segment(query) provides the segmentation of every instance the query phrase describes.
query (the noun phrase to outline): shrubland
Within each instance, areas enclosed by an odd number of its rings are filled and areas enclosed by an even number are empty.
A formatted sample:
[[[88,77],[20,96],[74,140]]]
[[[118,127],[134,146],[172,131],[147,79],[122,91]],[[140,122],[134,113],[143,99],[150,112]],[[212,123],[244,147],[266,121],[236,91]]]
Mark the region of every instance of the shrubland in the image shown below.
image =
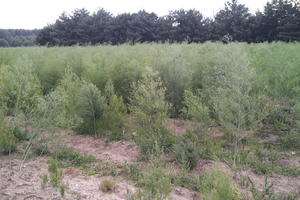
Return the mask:
[[[240,199],[237,189],[230,183],[232,178],[215,168],[196,178],[190,174],[200,159],[220,161],[232,165],[235,170],[245,167],[253,168],[256,173],[267,175],[273,173],[296,176],[300,175],[300,169],[278,165],[280,158],[288,152],[299,153],[300,109],[299,103],[300,97],[300,59],[297,53],[300,49],[299,43],[271,43],[253,44],[235,43],[225,44],[208,42],[201,44],[141,44],[133,45],[80,47],[80,46],[54,48],[37,47],[0,49],[0,146],[0,151],[7,154],[13,152],[20,142],[26,144],[23,161],[32,147],[38,156],[50,153],[47,141],[55,138],[57,129],[73,130],[81,134],[90,134],[96,137],[103,136],[111,140],[118,140],[122,139],[133,140],[139,145],[146,166],[124,166],[132,180],[137,181],[139,190],[131,199],[164,199],[170,192],[173,185],[183,186],[201,193],[205,199]],[[68,166],[80,166],[86,168],[89,174],[96,171],[89,168],[88,163],[96,162],[95,158],[79,154],[70,149],[62,149],[53,153],[49,162],[50,182],[64,193],[65,186],[61,183],[62,173],[60,168]],[[170,129],[166,126],[169,118],[178,118],[198,124],[193,130],[187,130],[182,133]],[[179,165],[182,172],[176,175],[168,173],[166,166],[161,165],[163,159],[155,162],[155,158],[163,155],[173,155],[175,164]],[[220,127],[224,133],[219,138],[208,134],[207,130],[212,127]],[[101,190],[110,191],[115,185],[105,181]],[[259,142],[272,136],[278,139],[274,142]],[[263,195],[252,188],[252,194]],[[116,169],[107,174],[115,175]]]

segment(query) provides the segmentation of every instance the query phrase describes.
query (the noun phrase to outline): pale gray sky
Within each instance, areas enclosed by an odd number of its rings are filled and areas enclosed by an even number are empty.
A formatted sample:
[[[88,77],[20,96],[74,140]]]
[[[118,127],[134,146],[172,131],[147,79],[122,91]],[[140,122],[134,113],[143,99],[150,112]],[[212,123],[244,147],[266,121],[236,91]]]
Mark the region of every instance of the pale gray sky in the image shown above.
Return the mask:
[[[143,9],[149,12],[156,12],[159,16],[166,15],[171,10],[181,9],[179,8],[189,9],[194,8],[198,10],[207,17],[212,17],[217,11],[223,7],[226,0],[1,0],[0,13],[0,28],[22,28],[26,29],[41,28],[50,23],[53,23],[64,10],[69,13],[76,8],[85,8],[92,12],[102,7],[113,14],[117,14],[127,12],[131,13]],[[240,2],[247,5],[253,13],[258,10],[262,10],[268,0],[240,0]]]

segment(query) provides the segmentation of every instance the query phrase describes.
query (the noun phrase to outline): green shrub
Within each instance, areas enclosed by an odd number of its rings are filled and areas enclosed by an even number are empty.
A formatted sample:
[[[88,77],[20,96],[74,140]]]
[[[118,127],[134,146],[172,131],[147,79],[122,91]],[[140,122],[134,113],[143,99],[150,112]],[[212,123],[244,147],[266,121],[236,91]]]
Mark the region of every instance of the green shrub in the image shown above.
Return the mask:
[[[138,124],[141,128],[141,129],[146,128],[158,127],[162,126],[164,121],[168,115],[169,108],[169,104],[165,100],[165,89],[159,77],[154,72],[150,72],[145,75],[144,79],[143,79],[133,86],[134,87],[131,101],[131,105],[130,110],[136,115],[136,119]]]
[[[104,95],[106,105],[107,105],[103,115],[100,121],[100,129],[107,132],[110,139],[115,139],[113,140],[122,139],[122,129],[124,126],[123,118],[126,112],[126,108],[123,102],[122,98],[117,96],[114,91],[114,87],[111,81],[112,80],[108,80],[105,86],[103,95]]]
[[[28,113],[35,105],[38,98],[42,94],[40,82],[33,72],[32,65],[28,58],[23,57],[19,59],[18,58],[15,67],[5,66],[0,66],[0,75],[1,83],[2,87],[0,87],[0,103],[4,104],[7,106],[11,113],[22,112]],[[5,76],[2,80],[1,76]]]
[[[10,128],[8,127],[4,121],[4,117],[1,110],[0,111],[0,152],[5,153],[3,154],[8,154],[15,151],[16,149],[17,144],[17,140],[14,135]]]
[[[33,109],[30,115],[30,119],[29,119],[32,125],[37,128],[55,129],[59,127],[64,128],[70,128],[76,126],[77,122],[72,117],[68,116],[68,113],[65,106],[66,102],[66,96],[62,93],[58,91],[54,91],[44,96],[39,98],[35,109]]]
[[[169,131],[165,128],[163,124],[167,116],[169,108],[169,104],[165,100],[165,89],[162,85],[160,78],[153,72],[149,72],[137,85],[134,85],[134,91],[133,96],[131,102],[131,111],[135,114],[136,124],[138,128],[138,134],[136,140],[140,147],[142,152],[145,154],[161,152],[169,149],[173,142],[172,136]]]
[[[172,190],[171,185],[171,178],[164,173],[163,169],[160,168],[155,166],[153,167],[147,168],[147,170],[143,171],[142,175],[138,181],[138,185],[141,189],[134,195],[133,199],[166,199],[166,198]]]
[[[200,96],[199,91],[195,94],[193,94],[193,92],[189,90],[186,90],[184,93],[184,104],[185,106],[182,111],[184,117],[188,119],[204,123],[205,125],[209,125],[210,116],[209,115],[209,111],[208,107],[203,104],[203,101]]]
[[[172,146],[175,141],[175,137],[167,128],[163,127],[160,127],[156,128],[150,128],[142,130],[141,129],[135,139],[140,148],[141,152],[148,157],[148,155],[153,154],[160,154],[163,152],[172,150]]]
[[[241,199],[237,188],[234,184],[233,180],[223,171],[214,166],[214,167],[208,170],[201,176],[200,181],[198,188],[202,195],[204,200],[239,200]]]
[[[103,115],[104,112],[106,108],[105,100],[100,91],[96,86],[91,83],[84,81],[83,82],[81,86],[79,96],[77,100],[77,112],[78,116],[82,119],[82,123],[79,125],[78,130],[82,133],[91,133],[96,134],[99,128],[99,121]]]
[[[0,151],[4,153],[4,154],[8,154],[15,151],[16,149],[17,143],[16,139],[9,129],[2,127],[0,129]]]
[[[211,159],[216,160],[221,159],[225,159],[227,155],[220,142],[219,142],[213,138],[203,133],[202,134],[198,132],[188,131],[186,134],[177,138],[174,145],[173,150],[174,153],[177,161],[188,169],[191,169],[196,166],[197,163],[200,158],[205,159]]]

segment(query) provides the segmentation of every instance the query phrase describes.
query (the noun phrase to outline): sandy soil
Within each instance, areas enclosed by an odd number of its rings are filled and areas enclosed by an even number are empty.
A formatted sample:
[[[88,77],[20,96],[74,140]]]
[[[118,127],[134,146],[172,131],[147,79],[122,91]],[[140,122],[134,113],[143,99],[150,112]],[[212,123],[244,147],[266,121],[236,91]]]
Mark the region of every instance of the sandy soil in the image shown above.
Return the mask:
[[[135,190],[134,184],[128,181],[123,180],[119,178],[114,178],[117,184],[114,192],[108,193],[104,193],[99,189],[100,181],[108,177],[99,177],[98,175],[86,177],[87,176],[82,175],[80,170],[73,168],[68,168],[64,170],[63,182],[66,186],[66,191],[64,197],[62,197],[58,190],[47,183],[43,189],[42,185],[42,181],[41,177],[43,174],[47,174],[47,158],[40,157],[33,160],[27,160],[24,165],[21,171],[19,170],[20,160],[19,158],[14,158],[10,161],[7,156],[5,157],[1,157],[0,174],[0,200],[24,200],[26,199],[31,200],[40,199],[63,200],[61,199],[70,200],[78,199],[91,200],[126,200]]]
[[[45,158],[39,158],[35,160],[30,160],[26,161],[21,171],[19,170],[20,162],[20,158],[12,158],[10,161],[6,155],[5,157],[1,157],[0,172],[0,200],[24,200],[28,199],[32,200],[39,199],[50,199],[57,200],[61,199],[59,192],[55,189],[51,187],[47,187],[43,190],[41,186],[42,180],[40,177],[42,174],[47,173],[47,162]]]
[[[202,198],[198,195],[200,194],[196,194],[196,193],[185,188],[181,187],[177,186],[179,187],[175,187],[171,193],[168,199],[169,200],[202,200]]]
[[[128,163],[136,161],[140,154],[138,146],[133,142],[121,140],[122,141],[114,141],[106,143],[104,138],[96,138],[92,136],[88,135],[80,135],[72,132],[68,134],[68,138],[67,136],[64,145],[71,147],[75,150],[81,153],[86,153],[100,159],[113,162],[124,163]]]
[[[291,156],[287,157],[284,157],[279,160],[279,164],[282,166],[289,166],[293,167],[300,168],[300,157],[298,156]]]
[[[291,195],[293,194],[300,195],[300,178],[275,174],[273,174],[268,176],[268,185],[272,184],[275,193],[289,194]],[[263,189],[265,184],[265,176],[261,175],[255,174],[252,169],[247,169],[239,171],[238,175],[241,177],[249,177],[255,184],[258,189]]]
[[[136,191],[135,183],[126,180],[121,177],[108,177],[115,180],[116,184],[115,191],[108,193],[104,193],[98,188],[101,182],[105,177],[100,177],[99,175],[85,176],[81,170],[77,168],[68,168],[64,169],[63,183],[66,185],[65,197],[62,197],[59,191],[48,183],[43,188],[41,175],[48,174],[48,167],[47,163],[48,157],[40,157],[33,159],[28,159],[24,164],[23,168],[19,171],[20,161],[20,154],[15,154],[10,157],[0,155],[0,200],[34,200],[38,199],[61,200],[123,200],[128,199],[130,195]],[[76,133],[61,132],[60,135],[65,139],[61,141],[63,145],[71,147],[76,151],[94,156],[100,159],[108,162],[123,163],[128,163],[135,162],[138,158],[140,154],[138,146],[134,142],[126,141],[121,141],[105,142],[105,138],[96,138],[92,136],[74,134]],[[249,177],[255,184],[259,188],[263,188],[265,181],[265,176],[256,174],[250,169],[246,169],[233,173],[231,166],[225,163],[209,160],[200,160],[193,172],[199,174],[215,165],[224,170],[229,176],[234,177],[237,181],[242,177]],[[274,174],[268,177],[269,182],[277,193],[296,194],[300,192],[300,179],[295,177],[286,176]],[[171,193],[168,199],[181,200],[201,200],[200,196],[194,192],[181,187],[175,187]],[[300,161],[299,157],[294,156],[281,159],[281,164],[284,165],[299,167]],[[216,130],[217,134],[222,131]]]

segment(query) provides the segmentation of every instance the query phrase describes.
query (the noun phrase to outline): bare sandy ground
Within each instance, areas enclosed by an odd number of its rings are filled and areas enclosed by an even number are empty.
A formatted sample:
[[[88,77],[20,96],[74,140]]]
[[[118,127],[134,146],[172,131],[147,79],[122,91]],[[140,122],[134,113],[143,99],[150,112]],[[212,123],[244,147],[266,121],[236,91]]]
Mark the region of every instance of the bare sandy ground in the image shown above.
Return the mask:
[[[41,175],[47,174],[47,158],[40,157],[33,160],[26,160],[23,169],[19,171],[20,159],[14,158],[11,160],[1,157],[0,174],[0,200],[27,200],[44,199],[59,200],[63,199],[68,200],[80,199],[89,200],[123,200],[128,198],[135,190],[134,184],[128,181],[118,178],[108,177],[115,180],[116,186],[114,191],[110,193],[104,193],[99,188],[101,181],[107,177],[101,177],[97,175],[87,177],[81,174],[82,173],[71,168],[65,169],[63,178],[63,182],[66,186],[66,191],[63,198],[58,190],[58,189],[51,186],[48,182],[43,189]]]
[[[84,153],[95,156],[97,158],[113,162],[124,163],[128,163],[136,161],[140,154],[139,148],[134,142],[122,140],[120,141],[105,142],[105,138],[96,138],[92,136],[88,135],[80,135],[72,132],[67,135],[64,145],[71,147],[75,150],[81,153]]]
[[[41,176],[48,173],[48,168],[47,161],[50,157],[39,157],[32,159],[28,159],[24,164],[23,168],[19,171],[20,161],[20,154],[15,154],[11,156],[0,156],[0,200],[34,200],[38,199],[53,200],[122,200],[129,199],[130,195],[134,193],[137,189],[134,183],[121,177],[108,177],[114,179],[116,183],[116,187],[114,191],[110,193],[104,193],[99,188],[101,181],[107,177],[102,177],[98,175],[89,176],[85,176],[80,169],[71,167],[64,169],[63,183],[67,186],[64,197],[61,196],[60,192],[49,183],[42,187],[42,180]],[[65,139],[63,142],[64,146],[72,147],[76,151],[94,156],[104,161],[124,164],[125,163],[131,163],[136,162],[140,154],[139,148],[134,142],[126,141],[121,141],[105,142],[105,138],[96,138],[91,136],[65,132]],[[265,176],[256,174],[250,169],[246,169],[233,173],[230,165],[220,162],[208,160],[201,160],[197,165],[193,172],[199,174],[216,164],[232,177],[249,177],[255,184],[259,188],[263,188],[265,181]],[[300,192],[300,179],[295,177],[286,176],[274,174],[269,177],[269,183],[273,185],[275,192],[279,193],[296,194]],[[201,200],[200,196],[196,192],[180,187],[174,187],[168,199],[179,200]],[[299,166],[299,157],[281,160],[288,165],[291,163],[295,166]]]

